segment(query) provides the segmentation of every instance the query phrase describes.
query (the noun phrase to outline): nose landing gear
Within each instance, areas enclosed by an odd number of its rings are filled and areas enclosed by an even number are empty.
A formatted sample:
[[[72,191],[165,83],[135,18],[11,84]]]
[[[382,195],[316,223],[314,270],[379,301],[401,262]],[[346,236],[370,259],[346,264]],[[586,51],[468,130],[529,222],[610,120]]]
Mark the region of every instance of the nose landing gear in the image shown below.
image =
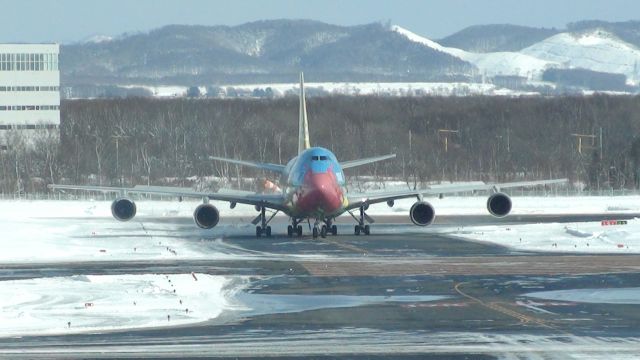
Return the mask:
[[[299,223],[298,219],[292,219],[292,225],[287,226],[287,233],[288,237],[291,237],[295,235],[299,237],[303,236],[302,235],[302,227]]]
[[[317,220],[314,225],[312,231],[313,238],[317,238],[319,236],[324,238],[328,235],[337,235],[337,226],[332,223],[333,219],[332,218],[328,218],[323,221],[325,223],[321,226],[319,225],[321,221]]]

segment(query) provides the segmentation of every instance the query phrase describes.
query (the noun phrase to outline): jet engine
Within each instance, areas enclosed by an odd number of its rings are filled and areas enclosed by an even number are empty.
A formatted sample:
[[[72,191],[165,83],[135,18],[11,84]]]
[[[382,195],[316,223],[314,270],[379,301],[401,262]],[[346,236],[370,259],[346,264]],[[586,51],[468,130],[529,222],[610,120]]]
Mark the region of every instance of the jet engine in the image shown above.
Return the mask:
[[[121,198],[114,200],[111,206],[111,211],[114,218],[120,221],[127,221],[132,219],[136,214],[136,207],[135,203],[131,200],[127,198]]]
[[[432,205],[427,202],[421,201],[413,204],[410,210],[410,216],[411,220],[415,225],[422,226],[426,226],[431,224],[435,218],[435,211]]]
[[[214,227],[218,224],[220,218],[218,209],[214,206],[210,204],[201,204],[195,209],[194,214],[194,220],[197,226],[203,229],[210,229]]]
[[[509,196],[503,193],[496,193],[491,195],[488,199],[487,204],[487,208],[490,214],[496,217],[503,217],[507,216],[510,212],[512,208],[512,202]]]

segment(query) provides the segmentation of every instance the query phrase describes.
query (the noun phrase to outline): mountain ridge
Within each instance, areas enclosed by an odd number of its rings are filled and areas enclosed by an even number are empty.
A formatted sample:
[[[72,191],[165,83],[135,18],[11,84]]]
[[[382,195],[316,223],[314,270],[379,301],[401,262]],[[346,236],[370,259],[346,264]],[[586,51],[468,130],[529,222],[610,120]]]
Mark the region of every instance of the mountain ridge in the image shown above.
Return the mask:
[[[523,27],[512,25],[481,25],[464,29],[438,42],[419,35],[397,25],[375,23],[351,26],[334,25],[312,20],[262,20],[234,26],[169,25],[143,33],[128,34],[110,38],[94,37],[86,42],[61,46],[61,83],[67,87],[90,86],[120,86],[133,84],[194,86],[199,85],[267,83],[288,82],[298,72],[303,70],[320,82],[448,82],[479,83],[502,77],[517,77],[520,85],[553,87],[545,78],[568,78],[564,76],[545,77],[544,73],[551,69],[555,71],[583,69],[587,72],[573,72],[571,76],[589,76],[589,70],[601,77],[623,75],[623,83],[635,86],[640,82],[640,50],[634,42],[634,28],[640,35],[640,22],[611,23],[591,21],[569,24],[566,30]],[[485,45],[481,50],[504,49],[500,51],[472,51],[450,45],[455,42]],[[470,38],[462,41],[466,33]]]

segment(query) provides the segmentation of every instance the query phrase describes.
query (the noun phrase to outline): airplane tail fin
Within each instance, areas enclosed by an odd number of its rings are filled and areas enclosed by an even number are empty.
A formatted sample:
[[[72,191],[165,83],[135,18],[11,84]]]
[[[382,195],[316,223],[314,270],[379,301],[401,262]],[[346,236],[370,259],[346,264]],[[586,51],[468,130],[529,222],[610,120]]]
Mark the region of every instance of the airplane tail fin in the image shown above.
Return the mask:
[[[306,149],[310,148],[308,125],[306,106],[305,94],[304,87],[304,79],[302,71],[300,74],[300,92],[299,99],[300,97],[299,114],[299,123],[298,146],[298,154],[302,153]]]

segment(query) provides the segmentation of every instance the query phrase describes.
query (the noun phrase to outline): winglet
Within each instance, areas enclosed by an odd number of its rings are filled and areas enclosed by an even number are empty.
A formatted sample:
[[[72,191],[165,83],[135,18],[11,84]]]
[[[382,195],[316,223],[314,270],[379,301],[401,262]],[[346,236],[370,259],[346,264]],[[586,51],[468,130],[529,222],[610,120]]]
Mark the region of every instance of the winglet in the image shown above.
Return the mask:
[[[306,108],[306,104],[304,86],[304,79],[302,71],[300,74],[300,89],[299,122],[298,147],[298,154],[302,153],[306,149],[310,148],[308,125]]]

